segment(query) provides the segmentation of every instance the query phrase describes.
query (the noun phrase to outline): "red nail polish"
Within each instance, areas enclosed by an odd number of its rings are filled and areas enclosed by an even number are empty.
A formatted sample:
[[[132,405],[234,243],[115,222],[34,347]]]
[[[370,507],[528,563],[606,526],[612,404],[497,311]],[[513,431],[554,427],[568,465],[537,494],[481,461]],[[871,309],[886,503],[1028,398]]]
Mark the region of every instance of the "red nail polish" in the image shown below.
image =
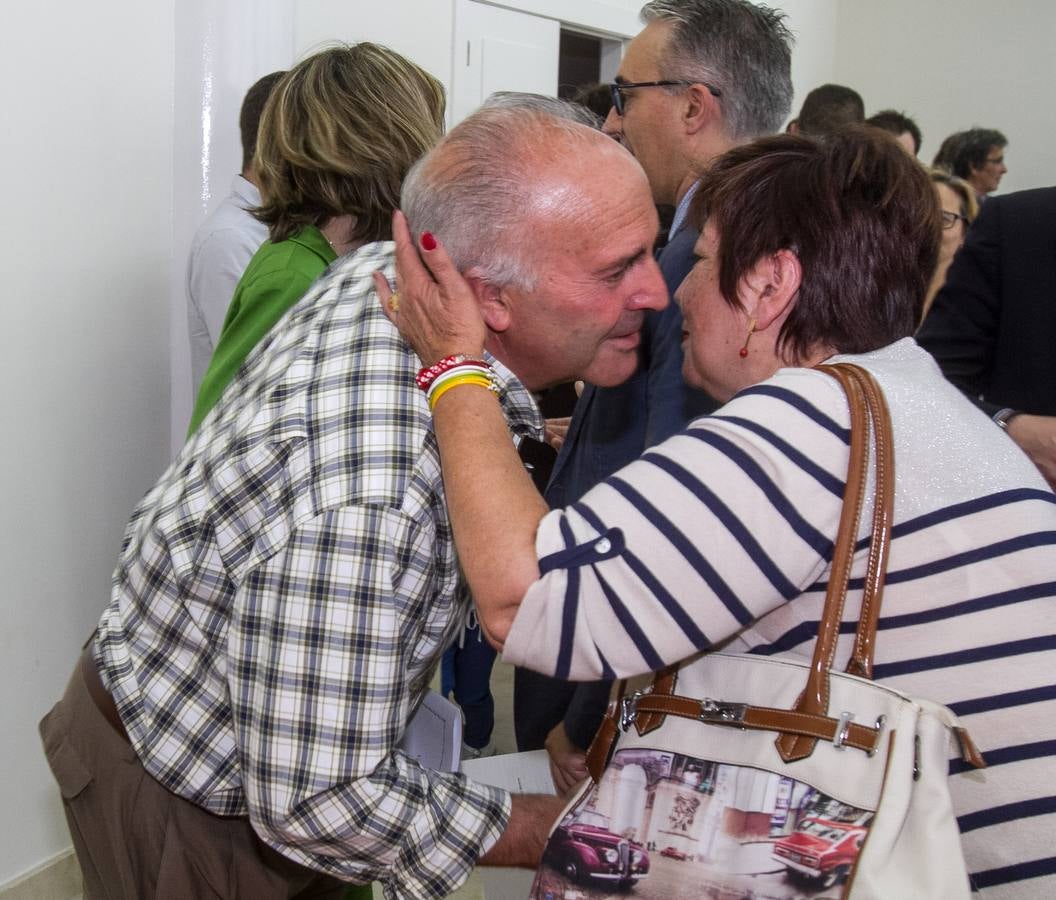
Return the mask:
[[[423,250],[428,251],[436,250],[437,244],[436,239],[430,232],[426,231],[421,234],[420,243]]]

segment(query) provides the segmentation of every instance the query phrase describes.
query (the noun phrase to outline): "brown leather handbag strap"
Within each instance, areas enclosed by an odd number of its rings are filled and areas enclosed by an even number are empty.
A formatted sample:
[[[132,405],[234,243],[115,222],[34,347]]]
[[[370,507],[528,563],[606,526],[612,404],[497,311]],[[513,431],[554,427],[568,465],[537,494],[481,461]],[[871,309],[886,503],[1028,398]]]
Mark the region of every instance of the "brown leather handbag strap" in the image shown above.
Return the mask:
[[[837,364],[817,369],[839,380],[847,396],[850,410],[851,434],[848,475],[825,603],[806,687],[793,708],[797,712],[820,716],[828,715],[829,681],[853,560],[868,474],[870,434],[876,465],[874,511],[869,556],[861,611],[849,671],[867,677],[871,676],[876,633],[890,541],[894,478],[892,433],[889,413],[881,391],[870,373],[855,365]],[[787,732],[775,741],[779,752],[786,762],[807,757],[813,752],[817,739]]]
[[[850,746],[871,754],[877,749],[883,725],[869,726],[838,718],[808,714],[791,710],[669,695],[649,693],[628,697],[637,715],[658,713],[696,720],[705,723],[743,729],[770,731],[798,735],[831,742],[838,746]]]
[[[875,496],[871,538],[862,603],[853,651],[847,672],[871,679],[875,641],[890,544],[894,488],[893,442],[890,415],[882,392],[872,375],[857,365],[841,363],[816,367],[839,382],[848,398],[850,414],[850,447],[848,471],[826,598],[805,690],[790,712],[746,706],[751,723],[738,726],[782,731],[775,744],[785,762],[810,756],[818,739],[832,740],[837,720],[828,716],[829,682],[853,561],[869,470],[870,442],[875,462]],[[686,715],[685,703],[699,709],[700,701],[674,696],[678,667],[658,671],[650,693],[636,695],[634,723],[642,734],[660,727],[666,714]],[[600,778],[614,747],[619,728],[621,700],[613,703],[587,754],[587,767],[595,781]],[[842,742],[857,747],[875,739],[877,729],[851,723],[843,729],[856,738]],[[792,723],[810,723],[810,727],[792,727]],[[698,713],[689,713],[690,718],[700,718]],[[789,726],[774,729],[780,722]]]
[[[595,783],[599,782],[611,758],[616,746],[619,729],[619,703],[615,700],[610,703],[609,708],[592,740],[585,757],[585,765],[590,776]]]
[[[872,680],[876,635],[890,546],[894,496],[894,457],[893,434],[889,409],[883,394],[872,375],[860,367],[847,364],[838,364],[859,381],[870,412],[872,426],[875,481],[875,494],[871,542],[855,644],[846,672]]]

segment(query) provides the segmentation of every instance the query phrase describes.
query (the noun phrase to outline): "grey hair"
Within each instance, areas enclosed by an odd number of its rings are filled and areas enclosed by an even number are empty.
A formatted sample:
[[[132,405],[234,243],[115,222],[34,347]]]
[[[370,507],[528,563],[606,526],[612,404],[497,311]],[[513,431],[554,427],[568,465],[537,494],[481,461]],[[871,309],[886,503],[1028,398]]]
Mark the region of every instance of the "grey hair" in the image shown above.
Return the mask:
[[[536,279],[529,254],[516,246],[529,236],[524,220],[532,213],[534,196],[540,185],[539,165],[577,156],[594,141],[612,142],[580,123],[579,117],[560,117],[535,109],[502,104],[482,107],[454,128],[433,150],[415,164],[403,182],[401,206],[414,236],[428,230],[441,239],[457,268],[464,273],[471,269],[488,283],[499,287],[513,286],[526,291],[534,290]]]
[[[777,132],[789,114],[792,97],[791,68],[791,47],[795,39],[784,23],[786,16],[781,11],[742,0],[651,0],[642,7],[640,17],[643,23],[664,22],[672,26],[662,78],[708,83],[722,94],[719,100],[727,135],[734,140],[746,140]]]
[[[515,91],[498,91],[492,93],[482,104],[481,109],[492,109],[501,108],[540,112],[581,124],[597,130],[602,126],[602,119],[586,107],[580,104],[541,94]]]

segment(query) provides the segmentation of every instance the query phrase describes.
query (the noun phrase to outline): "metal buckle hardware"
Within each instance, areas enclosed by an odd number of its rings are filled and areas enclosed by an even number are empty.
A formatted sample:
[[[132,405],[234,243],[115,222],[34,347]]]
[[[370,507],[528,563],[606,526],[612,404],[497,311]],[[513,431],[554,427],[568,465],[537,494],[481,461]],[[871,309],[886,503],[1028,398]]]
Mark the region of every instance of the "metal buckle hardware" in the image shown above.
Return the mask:
[[[884,729],[886,722],[886,715],[879,715],[876,720],[874,728],[876,732],[876,737],[873,749],[867,752],[867,756],[871,758],[874,756],[879,748],[880,740],[880,736]]]
[[[845,749],[845,742],[849,733],[849,726],[854,717],[853,713],[845,711],[840,714],[836,731],[832,742],[835,748],[842,750]]]
[[[626,733],[634,723],[637,715],[637,701],[647,692],[641,691],[637,691],[632,694],[626,695],[621,699],[620,706],[620,729]]]
[[[747,708],[747,704],[737,703],[732,703],[705,698],[700,703],[700,711],[697,718],[703,722],[709,722],[723,724],[738,724],[743,722]]]

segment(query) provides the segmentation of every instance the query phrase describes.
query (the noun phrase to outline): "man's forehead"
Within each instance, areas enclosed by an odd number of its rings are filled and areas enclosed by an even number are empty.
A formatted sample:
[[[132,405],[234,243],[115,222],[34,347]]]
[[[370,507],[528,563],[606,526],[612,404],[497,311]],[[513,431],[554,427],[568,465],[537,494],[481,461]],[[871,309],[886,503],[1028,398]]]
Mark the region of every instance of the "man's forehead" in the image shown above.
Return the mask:
[[[628,45],[619,69],[622,80],[634,81],[655,79],[662,67],[667,47],[670,25],[664,22],[652,22],[643,29]]]
[[[594,132],[589,139],[568,144],[561,153],[541,152],[528,167],[531,174],[529,182],[535,192],[552,195],[582,192],[588,193],[620,191],[644,176],[639,165],[631,154],[617,142],[599,132]]]

